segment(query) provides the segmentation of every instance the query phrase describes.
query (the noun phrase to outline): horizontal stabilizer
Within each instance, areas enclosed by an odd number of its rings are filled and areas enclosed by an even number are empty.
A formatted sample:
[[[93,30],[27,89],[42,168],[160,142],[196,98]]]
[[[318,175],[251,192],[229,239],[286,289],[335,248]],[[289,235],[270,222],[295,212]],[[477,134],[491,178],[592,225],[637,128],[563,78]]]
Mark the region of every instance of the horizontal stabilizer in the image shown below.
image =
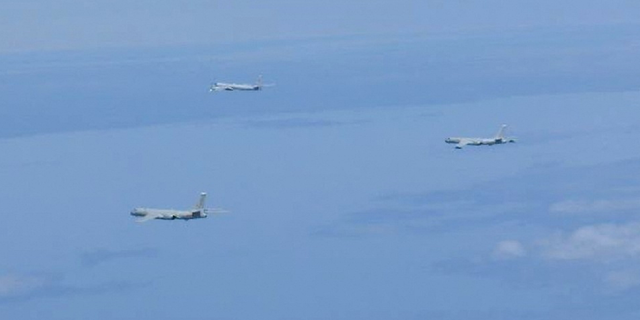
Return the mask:
[[[231,211],[220,208],[210,208],[209,210],[208,208],[206,212],[209,214],[221,214],[230,213]]]

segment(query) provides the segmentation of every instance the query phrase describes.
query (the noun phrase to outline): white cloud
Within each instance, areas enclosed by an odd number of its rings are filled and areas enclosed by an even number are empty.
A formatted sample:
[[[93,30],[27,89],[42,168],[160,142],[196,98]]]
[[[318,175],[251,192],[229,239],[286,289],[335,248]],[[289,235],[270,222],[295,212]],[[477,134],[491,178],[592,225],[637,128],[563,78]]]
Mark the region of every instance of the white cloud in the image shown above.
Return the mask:
[[[520,242],[512,240],[506,240],[498,243],[495,248],[493,252],[493,257],[497,259],[511,259],[523,257],[526,255],[526,251],[524,247]]]
[[[554,260],[591,260],[606,261],[640,257],[640,223],[630,223],[621,225],[611,224],[606,224],[581,227],[568,235],[560,234],[540,242],[545,257]]]
[[[550,206],[550,211],[556,213],[564,213],[569,214],[588,213],[607,212],[640,209],[640,199],[622,199],[618,200],[569,200],[555,203]]]
[[[47,280],[41,277],[29,276],[24,276],[7,275],[3,276],[0,276],[0,297],[6,297],[27,294],[33,291],[41,288],[47,284]]]

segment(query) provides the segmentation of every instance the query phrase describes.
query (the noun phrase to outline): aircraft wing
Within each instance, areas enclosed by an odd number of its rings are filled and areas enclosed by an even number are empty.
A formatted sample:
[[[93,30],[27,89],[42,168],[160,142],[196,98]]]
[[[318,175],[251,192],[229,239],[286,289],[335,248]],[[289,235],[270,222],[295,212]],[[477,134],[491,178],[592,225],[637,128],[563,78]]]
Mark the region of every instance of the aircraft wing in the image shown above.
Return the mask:
[[[148,214],[143,217],[137,220],[136,221],[136,222],[141,223],[149,221],[157,218],[161,216],[157,214]]]
[[[470,143],[470,140],[466,139],[462,139],[455,147],[457,149],[462,149],[462,148]]]
[[[225,91],[232,91],[234,90],[233,87],[226,85],[215,85],[210,88],[210,92]]]

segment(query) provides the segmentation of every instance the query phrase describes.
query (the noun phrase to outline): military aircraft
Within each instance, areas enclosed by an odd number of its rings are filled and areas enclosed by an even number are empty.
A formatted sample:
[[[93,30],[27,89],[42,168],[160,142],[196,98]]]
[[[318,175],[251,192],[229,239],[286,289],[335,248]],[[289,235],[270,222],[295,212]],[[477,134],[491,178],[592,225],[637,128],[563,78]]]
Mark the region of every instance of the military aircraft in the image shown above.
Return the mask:
[[[490,146],[498,144],[514,143],[516,140],[512,138],[507,138],[504,136],[504,132],[508,125],[502,125],[498,132],[494,138],[476,138],[454,137],[450,137],[444,140],[447,143],[452,144],[456,144],[455,149],[461,149],[467,145],[479,146],[482,145],[488,145]]]
[[[209,213],[222,213],[227,211],[220,209],[208,209],[204,208],[207,194],[203,192],[200,196],[199,200],[193,209],[189,210],[158,209],[144,208],[136,208],[132,210],[130,214],[133,216],[140,217],[136,222],[144,222],[155,219],[164,220],[174,220],[178,219],[187,221],[193,219],[206,218]]]
[[[230,83],[216,82],[212,84],[209,90],[210,92],[225,91],[257,91],[261,90],[265,87],[273,86],[273,84],[264,84],[262,79],[262,75],[260,75],[257,80],[256,84],[242,84]]]

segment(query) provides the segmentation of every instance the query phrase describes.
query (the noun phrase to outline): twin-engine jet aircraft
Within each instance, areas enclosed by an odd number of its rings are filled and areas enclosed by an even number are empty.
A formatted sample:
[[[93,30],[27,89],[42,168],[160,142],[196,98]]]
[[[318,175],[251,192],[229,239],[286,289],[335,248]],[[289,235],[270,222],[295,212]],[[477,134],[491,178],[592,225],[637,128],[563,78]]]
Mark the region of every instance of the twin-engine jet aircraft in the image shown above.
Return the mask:
[[[222,213],[227,211],[220,209],[208,209],[204,208],[207,194],[203,192],[200,196],[199,200],[193,209],[189,210],[156,209],[146,208],[136,208],[132,210],[130,214],[133,216],[140,217],[136,222],[144,222],[155,219],[166,220],[174,220],[178,219],[187,221],[193,219],[206,218],[209,213]]]
[[[517,141],[512,138],[507,138],[504,136],[504,132],[508,125],[502,125],[500,129],[494,138],[476,138],[454,137],[450,137],[444,140],[447,143],[452,144],[456,144],[455,149],[461,149],[467,145],[479,146],[482,145],[490,145],[488,146],[499,144],[513,143]]]
[[[209,90],[210,92],[225,91],[257,91],[261,90],[265,87],[273,86],[273,84],[269,84],[265,85],[262,79],[262,75],[260,75],[257,80],[255,84],[243,84],[229,83],[217,82],[212,85]]]

